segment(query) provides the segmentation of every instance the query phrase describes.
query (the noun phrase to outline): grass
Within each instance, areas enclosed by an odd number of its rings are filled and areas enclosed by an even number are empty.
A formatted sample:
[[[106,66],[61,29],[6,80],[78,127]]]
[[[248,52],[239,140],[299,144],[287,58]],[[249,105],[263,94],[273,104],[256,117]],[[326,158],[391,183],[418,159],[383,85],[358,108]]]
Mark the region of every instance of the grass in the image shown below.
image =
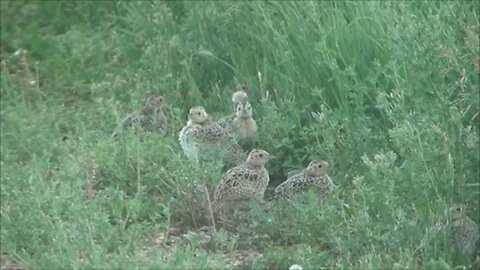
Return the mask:
[[[480,166],[479,25],[480,6],[476,1],[424,2],[337,1],[263,2],[222,1],[208,2],[150,1],[116,2],[1,1],[1,231],[2,268],[12,262],[24,268],[166,268],[287,268],[296,262],[306,268],[415,269],[414,250],[452,201],[467,204],[469,216],[479,225]],[[247,216],[255,220],[255,234],[246,237],[218,228],[214,247],[203,227],[208,224],[203,199],[195,184],[203,180],[213,186],[220,179],[219,163],[196,169],[184,158],[175,135],[185,122],[187,109],[202,103],[213,115],[230,113],[230,96],[237,83],[248,83],[259,129],[258,146],[277,156],[268,165],[272,188],[287,178],[288,172],[304,168],[312,157],[326,159],[333,165],[330,174],[340,188],[319,208],[307,193],[306,203],[280,204],[266,210],[258,206]],[[109,136],[123,115],[140,107],[149,94],[164,94],[173,129],[168,135],[127,132],[117,142]],[[474,263],[452,255],[447,247],[432,239],[426,249],[425,268],[479,267],[479,258]]]

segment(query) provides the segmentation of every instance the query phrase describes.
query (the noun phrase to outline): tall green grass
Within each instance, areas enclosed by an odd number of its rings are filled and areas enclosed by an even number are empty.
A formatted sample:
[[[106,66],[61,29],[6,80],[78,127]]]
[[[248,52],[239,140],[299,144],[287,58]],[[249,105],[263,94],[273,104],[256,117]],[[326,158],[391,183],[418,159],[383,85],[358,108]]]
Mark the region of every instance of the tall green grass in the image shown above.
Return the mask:
[[[453,200],[466,203],[470,217],[480,224],[479,139],[480,126],[479,87],[479,5],[476,1],[416,2],[263,1],[259,2],[228,1],[104,2],[1,1],[1,101],[1,250],[25,268],[235,268],[223,258],[237,254],[263,253],[261,258],[243,255],[241,266],[259,268],[286,268],[294,262],[308,268],[414,268],[413,250]],[[258,145],[277,157],[267,165],[273,187],[285,179],[290,171],[301,169],[313,158],[327,159],[332,165],[331,176],[340,188],[320,207],[306,197],[307,204],[279,204],[267,210],[259,208],[249,213],[262,240],[253,241],[219,231],[220,244],[213,248],[198,239],[182,238],[172,248],[165,240],[159,245],[153,237],[159,232],[198,230],[206,224],[204,195],[198,193],[198,182],[206,182],[212,186],[219,181],[218,163],[197,169],[184,158],[176,138],[192,105],[204,105],[212,115],[230,113],[230,97],[237,83],[247,83],[259,130]],[[172,119],[172,131],[165,137],[153,134],[127,132],[116,141],[110,139],[111,132],[125,114],[140,107],[149,94],[163,94],[168,102],[167,110]],[[447,268],[461,265],[475,267],[463,258],[457,258],[432,239],[426,253],[425,268]],[[27,55],[15,54],[19,49],[27,50]],[[153,251],[145,253],[145,248],[153,245]]]

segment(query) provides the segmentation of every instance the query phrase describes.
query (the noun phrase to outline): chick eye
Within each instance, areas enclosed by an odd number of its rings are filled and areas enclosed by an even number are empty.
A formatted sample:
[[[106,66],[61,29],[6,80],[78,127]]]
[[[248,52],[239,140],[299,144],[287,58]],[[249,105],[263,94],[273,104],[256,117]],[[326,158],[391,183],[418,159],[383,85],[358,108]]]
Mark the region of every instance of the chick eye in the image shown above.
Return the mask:
[[[259,156],[261,158],[265,155],[261,153],[257,156]]]
[[[321,165],[316,166],[319,168],[322,168],[324,166],[320,164]]]
[[[457,206],[456,211],[461,211],[461,209],[462,208],[458,207]]]
[[[197,112],[197,115],[201,115],[201,113],[199,112]]]

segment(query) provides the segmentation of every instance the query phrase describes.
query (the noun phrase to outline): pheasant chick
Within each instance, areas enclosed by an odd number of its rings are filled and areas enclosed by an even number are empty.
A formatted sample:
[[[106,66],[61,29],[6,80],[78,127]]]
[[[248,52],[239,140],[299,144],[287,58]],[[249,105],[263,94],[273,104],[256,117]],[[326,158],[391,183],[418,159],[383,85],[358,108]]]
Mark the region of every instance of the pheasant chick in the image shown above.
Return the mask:
[[[307,167],[301,172],[288,178],[285,182],[281,183],[274,191],[273,199],[283,198],[285,199],[289,199],[307,191],[310,187],[315,187],[320,200],[323,201],[328,193],[329,193],[333,190],[334,186],[332,181],[328,175],[327,172],[329,166],[328,162],[321,160],[323,161],[312,160]]]

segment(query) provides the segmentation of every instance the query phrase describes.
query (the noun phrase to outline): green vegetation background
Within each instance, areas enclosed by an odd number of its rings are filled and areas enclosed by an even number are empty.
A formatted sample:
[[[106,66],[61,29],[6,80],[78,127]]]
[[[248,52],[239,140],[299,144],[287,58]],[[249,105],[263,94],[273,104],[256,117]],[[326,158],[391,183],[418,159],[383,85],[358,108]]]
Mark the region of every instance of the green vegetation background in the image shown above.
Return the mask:
[[[230,268],[223,256],[242,250],[248,254],[257,248],[264,256],[259,258],[243,255],[242,266],[258,268],[273,267],[286,268],[294,262],[308,268],[411,268],[415,266],[412,254],[417,245],[452,201],[466,203],[470,217],[479,223],[479,142],[480,4],[476,1],[431,2],[427,1],[294,1],[241,2],[237,1],[192,2],[130,1],[1,1],[1,251],[26,268]],[[253,213],[258,227],[268,238],[249,245],[230,235],[222,233],[225,248],[208,249],[196,239],[178,241],[169,257],[165,243],[154,246],[155,256],[144,255],[155,234],[176,227],[193,230],[195,206],[190,199],[196,174],[183,156],[175,135],[185,122],[187,109],[202,103],[212,115],[230,113],[230,96],[236,83],[248,83],[255,116],[260,127],[258,145],[278,157],[267,165],[273,187],[285,179],[289,171],[302,169],[311,158],[321,157],[332,164],[331,175],[340,188],[324,205],[282,207],[274,211]],[[174,130],[167,137],[144,133],[140,142],[131,131],[118,141],[111,140],[110,133],[125,114],[139,108],[150,94],[165,95]],[[447,246],[430,241],[425,259],[428,268],[446,268],[469,263],[451,256]],[[210,183],[218,182],[219,173],[208,174]],[[24,48],[28,54],[14,54]]]

